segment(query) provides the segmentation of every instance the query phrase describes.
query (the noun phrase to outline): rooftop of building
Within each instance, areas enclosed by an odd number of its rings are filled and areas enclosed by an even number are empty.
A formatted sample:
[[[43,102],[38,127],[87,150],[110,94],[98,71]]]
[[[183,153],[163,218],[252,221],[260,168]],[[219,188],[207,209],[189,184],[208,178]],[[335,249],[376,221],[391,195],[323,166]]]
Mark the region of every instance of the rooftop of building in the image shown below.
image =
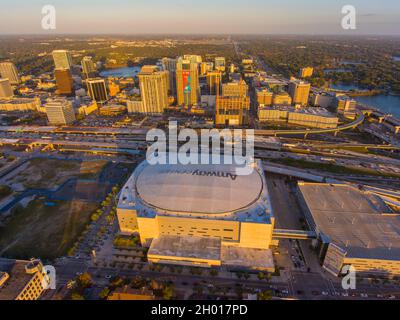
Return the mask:
[[[251,173],[246,175],[239,175],[236,170],[240,167],[233,164],[189,164],[185,165],[175,164],[162,164],[150,165],[145,159],[136,169],[123,188],[119,199],[118,208],[135,209],[139,216],[153,217],[157,215],[168,215],[201,218],[259,222],[264,223],[269,223],[272,212],[270,200],[261,163],[258,159],[252,164]]]
[[[152,240],[151,246],[148,252],[148,256],[171,256],[183,259],[185,258],[190,259],[204,259],[216,261],[220,261],[221,257],[221,242],[219,238],[187,236],[161,235],[161,236]]]
[[[161,235],[160,237],[153,239],[151,246],[148,253],[150,257],[157,257],[161,259],[165,257],[183,261],[187,260],[191,261],[204,260],[219,262],[224,265],[232,267],[241,268],[274,271],[274,263],[271,250],[267,249],[258,249],[233,246],[222,243],[220,238],[212,237],[181,236],[175,235]]]
[[[156,65],[143,65],[141,69],[139,75],[149,75],[155,73],[159,71],[159,67]]]
[[[340,247],[347,252],[347,257],[356,258],[392,260],[400,260],[400,216],[392,211],[379,196],[367,191],[361,190],[353,186],[345,184],[334,184],[310,183],[300,182],[299,188],[306,202],[316,226],[317,231],[330,238],[332,242]]]
[[[329,112],[326,108],[318,107],[301,107],[278,105],[273,105],[271,106],[264,106],[259,108],[262,110],[275,110],[284,111],[292,113],[297,113],[315,115],[327,117],[336,117],[335,115]]]
[[[107,300],[153,300],[156,298],[153,292],[153,291],[150,290],[146,288],[136,289],[131,288],[127,286],[123,286],[125,287],[115,289],[108,297]]]
[[[292,79],[291,78],[290,83],[293,83],[297,85],[307,85],[307,86],[311,84],[303,80],[299,79]]]
[[[11,259],[6,259],[0,258],[0,272],[5,272],[9,274],[9,278],[0,288],[0,300],[14,300],[23,289],[30,280],[32,279],[33,275],[26,273],[25,266],[30,262],[28,261],[17,260]]]

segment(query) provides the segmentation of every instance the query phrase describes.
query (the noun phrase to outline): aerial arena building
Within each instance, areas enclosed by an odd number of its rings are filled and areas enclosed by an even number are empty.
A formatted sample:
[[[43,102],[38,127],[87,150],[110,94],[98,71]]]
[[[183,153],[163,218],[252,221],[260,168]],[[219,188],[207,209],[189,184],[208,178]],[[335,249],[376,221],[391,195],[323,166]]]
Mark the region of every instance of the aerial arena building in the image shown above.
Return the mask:
[[[142,245],[149,247],[148,258],[150,262],[209,267],[222,265],[226,267],[274,271],[274,264],[270,248],[274,223],[273,211],[261,163],[258,159],[253,165],[254,169],[250,175],[237,175],[235,164],[189,164],[185,165],[175,164],[162,164],[152,165],[145,159],[134,171],[121,191],[117,211],[119,225],[121,233],[126,235],[139,234]]]

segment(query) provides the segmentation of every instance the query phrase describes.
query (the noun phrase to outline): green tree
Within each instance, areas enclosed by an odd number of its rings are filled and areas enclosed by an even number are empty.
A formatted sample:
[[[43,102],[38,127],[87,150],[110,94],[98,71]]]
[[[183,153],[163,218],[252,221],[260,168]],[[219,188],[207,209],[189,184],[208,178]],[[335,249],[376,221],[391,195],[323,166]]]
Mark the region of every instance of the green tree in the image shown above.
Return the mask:
[[[81,294],[77,292],[73,292],[71,296],[71,299],[74,300],[85,300],[84,296]]]
[[[269,290],[265,290],[261,292],[258,295],[258,300],[271,300],[272,298],[272,292]]]
[[[107,298],[110,293],[110,289],[107,287],[105,287],[99,294],[99,298],[102,299],[103,299]]]
[[[82,289],[84,289],[90,287],[92,284],[93,283],[92,278],[90,274],[86,272],[78,276],[76,280],[77,286]]]

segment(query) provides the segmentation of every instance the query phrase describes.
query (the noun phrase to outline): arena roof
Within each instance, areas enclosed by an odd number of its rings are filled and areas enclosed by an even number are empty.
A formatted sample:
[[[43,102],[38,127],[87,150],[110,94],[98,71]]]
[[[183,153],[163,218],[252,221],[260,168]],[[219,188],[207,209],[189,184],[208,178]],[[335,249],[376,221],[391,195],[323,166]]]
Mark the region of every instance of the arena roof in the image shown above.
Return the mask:
[[[125,209],[136,209],[138,216],[170,215],[191,216],[220,219],[260,222],[268,222],[272,213],[271,206],[261,163],[257,160],[253,166],[254,170],[248,175],[238,175],[235,170],[238,166],[230,164],[189,164],[185,165],[175,164],[163,164],[151,165],[145,160],[136,169],[123,188],[120,197],[118,207]]]
[[[144,202],[154,207],[170,211],[200,213],[222,213],[236,211],[246,207],[258,200],[263,187],[263,182],[258,172],[254,171],[249,175],[237,175],[235,171],[235,166],[231,165],[189,165],[184,166],[180,165],[168,165],[146,166],[139,174],[136,181],[136,189],[138,194]]]

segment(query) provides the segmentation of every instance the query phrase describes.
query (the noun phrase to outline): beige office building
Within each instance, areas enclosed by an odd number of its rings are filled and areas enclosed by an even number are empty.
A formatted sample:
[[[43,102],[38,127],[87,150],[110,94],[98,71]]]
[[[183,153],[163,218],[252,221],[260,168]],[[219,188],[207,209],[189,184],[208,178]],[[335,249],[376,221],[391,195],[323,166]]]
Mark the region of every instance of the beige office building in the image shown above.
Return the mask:
[[[185,54],[183,57],[184,60],[187,60],[191,62],[192,63],[194,63],[198,64],[198,65],[202,63],[202,57],[199,55]]]
[[[142,245],[149,247],[147,258],[152,262],[177,264],[206,267],[223,265],[228,266],[272,271],[274,267],[270,248],[275,220],[272,211],[271,203],[261,162],[256,160],[252,173],[248,175],[236,175],[236,165],[222,164],[217,165],[197,164],[178,165],[172,164],[161,164],[151,165],[145,160],[135,170],[122,189],[118,204],[117,213],[120,230],[125,234],[139,234]]]
[[[178,105],[190,106],[198,104],[200,94],[199,90],[198,67],[198,63],[192,61],[199,60],[191,56],[191,60],[179,58],[177,64],[176,77],[177,97],[177,101]]]
[[[8,259],[0,259],[0,300],[35,300],[39,299],[45,289],[44,289],[51,281],[43,274],[43,265],[40,260],[34,260],[28,261]]]
[[[225,58],[223,57],[216,57],[214,61],[215,63],[215,69],[221,71],[221,72],[225,72],[226,64]]]
[[[286,92],[281,92],[279,93],[273,94],[273,105],[276,106],[287,106],[292,104],[292,99],[290,95]]]
[[[5,62],[1,62],[0,65],[0,74],[1,78],[5,78],[9,79],[11,85],[16,85],[20,84],[21,81],[19,75],[18,76],[18,71],[16,67],[12,62],[7,61]]]
[[[11,86],[11,84],[8,78],[4,78],[6,79],[0,79],[0,98],[9,98],[13,97],[13,90]]]
[[[55,69],[70,69],[73,63],[71,53],[67,50],[53,50],[52,53]]]
[[[86,78],[90,78],[96,71],[96,66],[91,56],[85,56],[82,60],[81,62],[82,70],[86,77]]]
[[[338,114],[340,114],[347,118],[354,119],[356,115],[356,111],[357,101],[347,96],[339,96],[335,98],[335,103]]]
[[[204,76],[205,75],[209,72],[213,71],[214,67],[214,66],[213,62],[202,62],[200,66],[200,74]]]
[[[74,109],[71,102],[66,99],[60,99],[56,99],[48,101],[45,105],[45,108],[49,124],[56,125],[67,125],[72,123],[76,120],[75,115]]]
[[[273,98],[273,94],[271,91],[266,88],[256,88],[256,93],[258,106],[259,105],[269,106],[272,105]]]
[[[311,77],[313,74],[313,68],[311,67],[303,67],[305,68],[301,68],[299,73],[299,77],[302,78]]]
[[[233,126],[231,125],[239,126],[247,124],[249,119],[250,99],[249,97],[237,96],[217,96],[216,101],[216,112],[215,121],[216,125],[220,125]]]
[[[311,86],[310,83],[307,83],[303,81],[296,80],[292,80],[289,84],[289,88],[288,90],[290,95],[292,99],[292,103],[294,104],[307,105]]]
[[[226,83],[222,85],[222,95],[228,97],[246,97],[248,94],[248,86],[244,80],[240,80],[242,81]]]
[[[145,113],[153,114],[156,113],[163,113],[164,109],[168,107],[169,103],[168,97],[169,79],[169,75],[168,71],[160,71],[157,66],[143,66],[138,76],[144,112]]]
[[[221,89],[222,75],[221,71],[219,71],[215,70],[217,71],[212,71],[207,73],[206,79],[208,91],[209,95],[215,95],[217,96],[221,94]]]

